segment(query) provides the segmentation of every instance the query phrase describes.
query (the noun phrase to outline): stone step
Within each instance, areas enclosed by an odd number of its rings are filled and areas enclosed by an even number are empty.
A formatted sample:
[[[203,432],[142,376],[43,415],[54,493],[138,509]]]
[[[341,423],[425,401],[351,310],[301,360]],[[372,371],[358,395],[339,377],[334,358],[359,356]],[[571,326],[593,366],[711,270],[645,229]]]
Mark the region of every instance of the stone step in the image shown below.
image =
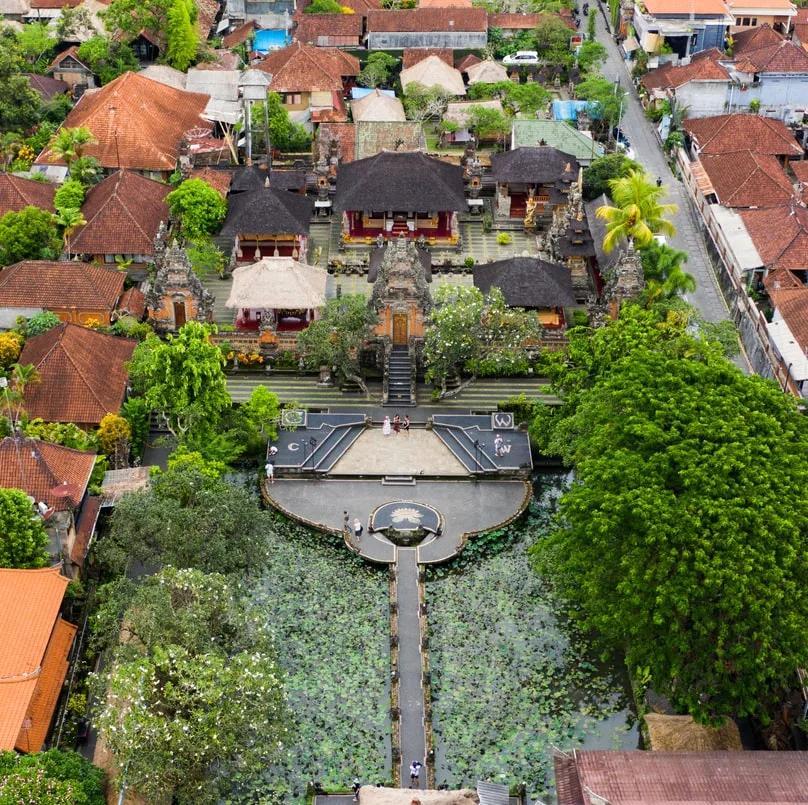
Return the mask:
[[[411,486],[415,486],[416,482],[413,476],[405,475],[387,475],[382,478],[381,484],[384,485]]]

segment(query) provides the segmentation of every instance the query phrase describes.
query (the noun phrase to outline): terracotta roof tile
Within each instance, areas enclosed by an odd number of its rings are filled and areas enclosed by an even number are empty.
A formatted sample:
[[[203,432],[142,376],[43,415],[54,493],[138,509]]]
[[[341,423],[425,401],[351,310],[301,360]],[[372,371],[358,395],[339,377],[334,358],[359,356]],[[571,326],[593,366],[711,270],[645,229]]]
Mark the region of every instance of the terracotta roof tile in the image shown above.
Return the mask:
[[[63,127],[88,127],[98,141],[97,145],[87,147],[85,153],[98,159],[104,168],[127,168],[135,170],[174,171],[178,157],[178,145],[188,131],[197,128],[211,129],[211,125],[201,117],[209,101],[209,95],[185,92],[159,83],[132,72],[128,72],[98,90],[85,93],[64,121]],[[50,152],[47,148],[36,160],[36,164],[51,164]]]
[[[743,207],[770,207],[789,203],[795,196],[795,190],[782,168],[777,157],[768,154],[747,153],[702,155],[700,161],[721,204],[726,207],[734,208]]]
[[[729,15],[729,10],[723,0],[692,0],[684,8],[681,0],[646,0],[645,5],[650,15],[668,15],[680,18],[687,18],[691,14],[710,16]]]
[[[297,41],[316,46],[320,37],[355,37],[357,41],[361,38],[363,31],[363,19],[360,14],[303,14],[298,20],[294,36]]]
[[[339,144],[338,154],[342,163],[352,162],[355,158],[355,126],[351,123],[325,123],[320,126],[318,135],[321,142],[329,142],[335,139]]]
[[[537,27],[544,16],[558,16],[569,26],[573,29],[575,29],[574,19],[571,14],[564,14],[560,13],[552,15],[548,12],[543,13],[496,13],[488,15],[488,23],[489,27],[497,27],[503,29],[531,30]]]
[[[0,679],[5,680],[0,686],[0,750],[13,750],[16,744],[37,685],[44,656],[52,635],[67,584],[69,580],[61,575],[58,567],[30,570],[0,569]]]
[[[18,212],[29,206],[34,206],[54,213],[53,199],[57,188],[49,183],[25,179],[5,172],[0,174],[0,217],[11,211]]]
[[[485,8],[428,8],[413,10],[373,10],[368,15],[368,32],[440,32],[444,31],[467,32],[476,32],[487,31],[487,17]]]
[[[802,285],[798,288],[789,288],[781,289],[773,287],[773,283],[765,282],[771,301],[779,314],[785,322],[794,338],[803,351],[808,350],[808,286]]]
[[[88,263],[69,261],[24,261],[7,267],[0,272],[0,307],[39,307],[54,311],[69,309],[112,312],[123,291],[124,276],[120,271]]]
[[[220,170],[216,170],[210,167],[194,168],[191,172],[190,178],[200,179],[205,182],[218,192],[222,197],[226,198],[229,190],[232,177],[231,173]]]
[[[69,656],[78,627],[58,618],[55,624],[42,661],[41,670],[22,726],[19,732],[15,748],[23,752],[35,752],[41,749],[48,734],[65,678],[69,669]]]
[[[469,8],[473,7],[471,0],[419,0],[418,5],[418,9],[429,8]]]
[[[60,9],[66,6],[70,8],[75,8],[81,4],[84,0],[31,0],[30,5],[32,11],[39,9]]]
[[[66,82],[59,79],[55,79],[49,76],[30,73],[23,73],[29,80],[30,87],[40,93],[44,101],[50,100],[57,95],[65,94],[70,90],[70,86]]]
[[[95,531],[103,499],[99,496],[89,496],[85,502],[76,524],[76,534],[70,556],[71,561],[80,567],[84,564],[91,541]]]
[[[733,34],[733,57],[736,59],[747,52],[782,42],[785,38],[779,33],[774,31],[767,23],[763,25],[756,27]]]
[[[409,69],[430,56],[435,56],[451,67],[454,67],[453,49],[449,48],[420,49],[414,48],[408,48],[403,50],[402,65],[402,69]]]
[[[341,0],[340,4],[353,10],[355,14],[360,15],[364,20],[370,10],[376,10],[381,8],[381,0]],[[302,17],[306,8],[311,4],[312,0],[302,0],[297,5],[297,10],[293,18],[298,22]]]
[[[21,489],[39,501],[43,501],[57,510],[64,510],[78,504],[85,494],[95,462],[95,454],[76,450],[41,440],[18,436],[5,438],[0,441],[0,487]],[[70,500],[52,494],[52,490],[66,482],[81,490],[77,500]]]
[[[800,160],[798,161],[790,161],[789,166],[798,181],[803,185],[808,185],[808,160]]]
[[[765,266],[771,270],[776,269],[804,270],[808,263],[808,210],[796,204],[757,210],[752,209],[738,210],[743,222]]]
[[[169,186],[149,179],[127,170],[122,170],[109,176],[89,190],[82,206],[82,212],[87,224],[76,229],[71,237],[70,248],[72,254],[136,254],[149,255],[153,253],[153,242],[161,222],[168,221],[169,209],[164,199],[173,189]]]
[[[209,37],[221,7],[218,0],[196,0],[198,11],[196,26],[202,41],[206,41]]]
[[[808,53],[800,46],[789,40],[783,40],[778,43],[757,49],[748,51],[736,58],[735,68],[741,72],[748,73],[796,73],[801,74],[808,73]]]
[[[256,24],[254,20],[249,20],[225,36],[222,41],[225,48],[233,48],[246,41],[254,34]]]
[[[781,121],[750,114],[729,114],[712,117],[694,118],[683,121],[683,129],[694,139],[701,154],[735,153],[741,151],[753,151],[757,153],[787,156],[801,156],[803,152],[796,140],[792,131]]]
[[[33,364],[38,370],[41,382],[27,386],[24,397],[25,407],[31,417],[39,417],[49,422],[73,422],[79,424],[98,424],[105,415],[118,412],[124,399],[128,376],[126,364],[131,358],[137,342],[103,334],[74,324],[62,324],[45,333],[28,339],[19,359],[22,364]]]
[[[688,65],[675,66],[665,65],[649,72],[641,78],[641,83],[650,91],[657,88],[678,87],[692,81],[729,81],[730,77],[729,72],[717,61],[724,56],[716,47],[695,55]]]
[[[72,57],[90,72],[92,72],[88,66],[78,58],[78,45],[73,45],[55,56],[48,68],[46,72],[50,72],[55,68],[64,60],[69,57]]]
[[[289,46],[269,53],[263,61],[256,65],[256,68],[273,75],[269,87],[270,91],[281,92],[343,91],[342,78],[359,74],[359,59],[334,48],[318,48],[296,42]]]
[[[794,39],[799,40],[803,45],[808,42],[808,8],[799,8],[796,15],[792,19],[792,30]]]
[[[146,303],[145,296],[139,288],[133,286],[124,292],[118,304],[117,311],[119,315],[129,315],[133,316],[138,320],[142,318],[146,309]]]
[[[461,72],[465,72],[469,67],[482,62],[482,59],[474,54],[468,54],[463,57],[454,65],[456,69],[460,70]]]

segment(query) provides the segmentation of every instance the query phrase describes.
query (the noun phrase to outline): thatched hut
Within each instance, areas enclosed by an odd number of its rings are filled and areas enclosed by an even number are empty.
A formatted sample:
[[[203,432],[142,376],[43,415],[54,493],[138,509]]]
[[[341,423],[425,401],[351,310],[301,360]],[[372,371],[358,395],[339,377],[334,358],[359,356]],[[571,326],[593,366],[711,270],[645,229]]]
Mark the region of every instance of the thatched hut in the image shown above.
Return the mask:
[[[668,715],[651,713],[644,717],[648,732],[651,749],[657,751],[694,751],[743,750],[737,724],[728,718],[721,727],[710,727],[697,724],[691,716]]]

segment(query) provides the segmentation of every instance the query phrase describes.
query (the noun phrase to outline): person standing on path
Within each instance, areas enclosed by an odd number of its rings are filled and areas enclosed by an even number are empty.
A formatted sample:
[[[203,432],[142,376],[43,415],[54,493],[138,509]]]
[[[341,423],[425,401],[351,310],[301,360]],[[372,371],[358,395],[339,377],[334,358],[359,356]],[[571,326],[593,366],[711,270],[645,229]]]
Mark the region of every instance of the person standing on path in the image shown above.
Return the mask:
[[[403,422],[402,428],[407,438],[409,437],[410,425],[411,425],[409,416],[405,414]]]
[[[497,433],[494,440],[494,446],[495,454],[497,457],[501,456],[501,453],[503,445],[503,441],[502,437]]]
[[[410,766],[410,775],[411,783],[410,788],[420,788],[419,780],[419,776],[422,765],[419,761],[413,760]]]
[[[357,538],[361,537],[363,531],[363,527],[361,522],[358,518],[354,518],[354,533]]]
[[[344,510],[344,517],[343,521],[344,525],[344,531],[348,531],[349,527],[350,518],[348,513],[347,510]]]
[[[361,782],[358,777],[354,777],[352,788],[353,792],[353,802],[359,802],[359,791],[361,787]]]
[[[268,461],[265,466],[267,481],[270,484],[274,484],[274,464],[272,461]]]
[[[389,416],[385,416],[382,428],[382,432],[384,436],[389,436],[391,432],[391,422]]]
[[[401,427],[401,423],[400,416],[396,413],[393,420],[393,430],[397,435],[400,431]]]

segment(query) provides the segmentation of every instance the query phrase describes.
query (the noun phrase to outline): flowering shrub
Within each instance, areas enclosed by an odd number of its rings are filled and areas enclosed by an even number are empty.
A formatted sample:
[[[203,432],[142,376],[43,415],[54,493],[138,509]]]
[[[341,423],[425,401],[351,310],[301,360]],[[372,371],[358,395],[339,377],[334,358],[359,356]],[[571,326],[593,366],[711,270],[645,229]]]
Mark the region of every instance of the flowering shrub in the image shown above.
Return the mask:
[[[237,359],[240,365],[248,367],[260,365],[264,363],[264,358],[256,352],[246,353],[241,352],[237,354]]]
[[[24,336],[20,333],[16,331],[9,331],[0,334],[0,366],[7,368],[16,362],[22,350],[24,342]]]

